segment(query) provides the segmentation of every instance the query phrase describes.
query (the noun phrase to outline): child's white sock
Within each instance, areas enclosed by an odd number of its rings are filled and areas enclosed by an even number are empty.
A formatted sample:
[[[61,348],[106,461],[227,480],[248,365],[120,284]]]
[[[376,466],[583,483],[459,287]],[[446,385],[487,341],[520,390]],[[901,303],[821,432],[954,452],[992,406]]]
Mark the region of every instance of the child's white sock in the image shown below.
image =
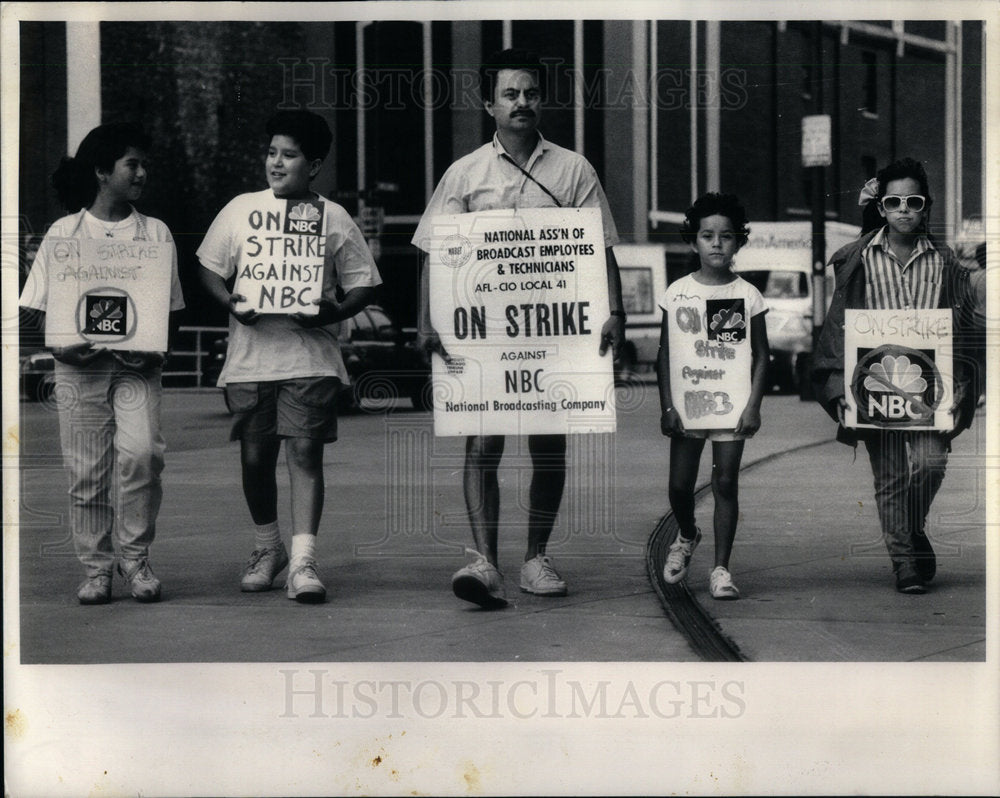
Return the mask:
[[[254,535],[256,549],[275,549],[280,547],[281,543],[281,538],[277,521],[262,525],[256,525]]]
[[[316,536],[307,533],[301,534],[293,534],[292,538],[291,561],[293,565],[302,560],[315,560],[315,548]]]

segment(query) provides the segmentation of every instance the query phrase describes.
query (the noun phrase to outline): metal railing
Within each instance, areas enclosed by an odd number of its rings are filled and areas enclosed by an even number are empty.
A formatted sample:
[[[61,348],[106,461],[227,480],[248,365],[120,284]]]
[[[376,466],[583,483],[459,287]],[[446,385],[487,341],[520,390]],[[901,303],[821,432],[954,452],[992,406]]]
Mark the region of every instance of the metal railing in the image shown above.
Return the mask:
[[[163,374],[164,379],[174,380],[179,379],[185,380],[193,378],[196,387],[207,387],[204,378],[207,358],[212,354],[211,347],[212,343],[228,334],[228,327],[194,326],[182,326],[178,328],[178,345],[186,348],[173,348]]]

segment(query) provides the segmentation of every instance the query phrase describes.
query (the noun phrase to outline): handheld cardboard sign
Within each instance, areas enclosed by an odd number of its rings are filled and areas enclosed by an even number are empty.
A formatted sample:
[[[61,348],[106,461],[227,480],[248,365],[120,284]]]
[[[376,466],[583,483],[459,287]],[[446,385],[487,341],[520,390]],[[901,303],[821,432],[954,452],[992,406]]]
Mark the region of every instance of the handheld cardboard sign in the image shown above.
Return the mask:
[[[171,242],[125,241],[89,239],[61,239],[48,243],[49,275],[45,339],[47,347],[63,347],[86,342],[110,349],[132,351],[165,351],[167,347],[168,322],[174,247]]]
[[[325,221],[324,204],[322,200],[298,199],[286,200],[279,211],[270,208],[251,211],[247,219],[245,239],[241,247],[241,258],[237,266],[234,293],[244,296],[246,301],[237,303],[236,310],[243,311],[252,309],[262,314],[294,314],[315,315],[320,311],[314,301],[322,296],[325,253]]]
[[[600,356],[601,332],[609,311],[603,228],[599,209],[546,208],[490,211],[435,217],[430,252],[431,320],[452,360],[450,364],[434,357],[434,418],[436,435],[459,435],[611,432],[615,430],[615,396],[611,353]]]
[[[952,316],[948,309],[928,310],[845,310],[845,395],[848,405],[845,421],[847,426],[858,428],[933,430],[950,430],[953,425],[950,410],[952,399]]]

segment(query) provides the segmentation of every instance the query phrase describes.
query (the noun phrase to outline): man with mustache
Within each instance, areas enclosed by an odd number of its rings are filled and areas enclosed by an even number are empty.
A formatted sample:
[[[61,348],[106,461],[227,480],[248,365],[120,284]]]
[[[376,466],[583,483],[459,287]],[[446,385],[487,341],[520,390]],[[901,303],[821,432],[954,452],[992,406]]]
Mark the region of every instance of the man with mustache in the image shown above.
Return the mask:
[[[441,214],[459,214],[484,210],[559,207],[597,207],[602,211],[611,315],[601,326],[601,356],[611,347],[616,357],[624,340],[624,317],[619,270],[611,247],[619,241],[608,203],[595,170],[583,156],[545,140],[538,130],[541,114],[543,69],[536,55],[520,50],[505,50],[491,56],[479,70],[485,111],[493,118],[497,129],[491,141],[452,164],[441,179],[411,241],[425,253],[429,251],[434,217]],[[499,488],[497,471],[504,449],[504,436],[472,436],[467,439],[463,484],[468,514],[476,548],[467,550],[473,559],[452,577],[454,594],[489,610],[507,605],[502,576],[498,569],[497,534],[499,519]],[[532,464],[527,548],[520,574],[520,590],[540,596],[565,596],[568,589],[545,550],[559,509],[565,480],[566,435],[530,435],[528,441]],[[428,269],[425,257],[421,286],[419,341],[424,351],[449,358],[430,322]]]

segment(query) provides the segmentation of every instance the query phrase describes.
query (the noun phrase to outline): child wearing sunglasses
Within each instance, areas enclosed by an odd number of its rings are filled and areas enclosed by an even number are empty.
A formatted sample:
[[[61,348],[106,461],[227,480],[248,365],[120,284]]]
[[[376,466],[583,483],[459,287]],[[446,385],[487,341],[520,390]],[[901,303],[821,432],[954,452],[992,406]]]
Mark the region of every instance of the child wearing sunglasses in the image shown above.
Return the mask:
[[[856,446],[858,439],[865,443],[874,477],[875,495],[884,541],[893,565],[897,591],[907,594],[923,594],[936,572],[936,557],[926,529],[927,514],[943,479],[951,440],[972,424],[976,408],[974,360],[966,351],[974,329],[974,295],[967,272],[950,249],[928,235],[928,217],[932,202],[927,175],[921,163],[905,157],[881,170],[862,192],[861,205],[874,201],[884,224],[835,253],[831,261],[837,283],[814,357],[812,377],[818,401],[839,424],[837,440]],[[953,317],[953,428],[947,432],[904,429],[849,429],[845,427],[844,318],[846,309],[918,311],[950,307]]]

